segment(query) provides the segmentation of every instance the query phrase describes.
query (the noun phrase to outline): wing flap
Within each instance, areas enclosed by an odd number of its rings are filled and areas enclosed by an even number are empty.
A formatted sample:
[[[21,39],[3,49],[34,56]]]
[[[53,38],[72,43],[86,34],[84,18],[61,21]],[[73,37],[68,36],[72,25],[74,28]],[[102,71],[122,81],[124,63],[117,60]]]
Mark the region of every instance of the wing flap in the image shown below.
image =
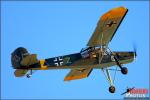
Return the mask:
[[[107,45],[112,39],[116,31],[121,23],[121,22],[126,14],[128,10],[124,7],[120,7],[112,9],[103,15],[100,19],[94,32],[89,41],[87,45],[88,46],[92,47],[93,46],[103,45]]]
[[[72,69],[67,75],[64,79],[64,81],[68,81],[73,80],[80,79],[88,77],[92,70],[92,68],[88,68],[84,69],[83,68],[81,69]]]

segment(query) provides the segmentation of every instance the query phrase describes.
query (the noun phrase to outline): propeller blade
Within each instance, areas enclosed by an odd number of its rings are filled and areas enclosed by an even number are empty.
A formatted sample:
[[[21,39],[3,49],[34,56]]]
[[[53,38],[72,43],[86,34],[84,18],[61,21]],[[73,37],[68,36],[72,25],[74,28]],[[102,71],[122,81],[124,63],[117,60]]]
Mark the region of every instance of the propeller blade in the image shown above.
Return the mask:
[[[135,59],[137,55],[137,47],[135,43],[133,43],[133,47],[134,53]]]

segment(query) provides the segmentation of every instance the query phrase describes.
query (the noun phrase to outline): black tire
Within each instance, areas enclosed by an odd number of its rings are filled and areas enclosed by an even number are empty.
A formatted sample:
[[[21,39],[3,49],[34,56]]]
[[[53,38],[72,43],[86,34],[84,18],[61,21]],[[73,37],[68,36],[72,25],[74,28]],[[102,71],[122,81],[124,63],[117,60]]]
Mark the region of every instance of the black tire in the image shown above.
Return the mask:
[[[32,76],[29,74],[27,74],[26,77],[29,78]]]
[[[127,74],[128,73],[128,69],[126,67],[122,67],[121,71],[123,75],[124,74]]]
[[[110,94],[111,93],[115,93],[115,87],[114,86],[110,86],[109,89]]]
[[[20,47],[16,49],[11,55],[11,62],[13,67],[16,68],[20,68],[21,64],[20,66],[20,63],[23,58],[24,53],[25,54],[29,54],[28,53],[27,49],[23,48],[24,47]]]

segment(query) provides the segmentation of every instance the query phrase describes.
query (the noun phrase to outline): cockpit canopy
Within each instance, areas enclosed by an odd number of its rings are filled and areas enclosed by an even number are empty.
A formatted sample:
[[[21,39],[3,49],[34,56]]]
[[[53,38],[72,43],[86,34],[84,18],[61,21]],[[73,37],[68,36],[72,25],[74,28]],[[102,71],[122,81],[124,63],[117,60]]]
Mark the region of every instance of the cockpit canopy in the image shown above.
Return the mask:
[[[91,52],[95,49],[91,47],[85,47],[87,48],[82,48],[80,52],[82,57],[84,58],[88,58],[90,56],[90,52]]]

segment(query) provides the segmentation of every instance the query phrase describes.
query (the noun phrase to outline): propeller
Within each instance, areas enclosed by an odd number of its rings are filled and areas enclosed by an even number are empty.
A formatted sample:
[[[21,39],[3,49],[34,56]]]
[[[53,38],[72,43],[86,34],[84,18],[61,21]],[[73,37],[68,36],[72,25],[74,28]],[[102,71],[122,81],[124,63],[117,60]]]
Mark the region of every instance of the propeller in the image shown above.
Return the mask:
[[[137,47],[135,43],[133,43],[133,47],[134,53],[135,59],[137,55]]]

